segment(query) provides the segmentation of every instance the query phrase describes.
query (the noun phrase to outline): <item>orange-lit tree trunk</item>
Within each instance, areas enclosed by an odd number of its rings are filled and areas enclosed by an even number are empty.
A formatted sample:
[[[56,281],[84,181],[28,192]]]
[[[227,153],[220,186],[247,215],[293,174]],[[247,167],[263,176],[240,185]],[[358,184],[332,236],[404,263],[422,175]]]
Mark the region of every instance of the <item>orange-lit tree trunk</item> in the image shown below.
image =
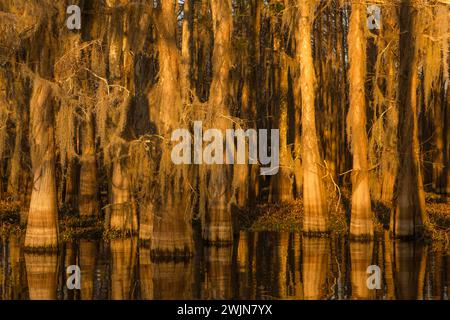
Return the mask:
[[[353,156],[352,187],[350,230],[351,237],[373,237],[373,225],[370,194],[369,187],[369,173],[367,153],[368,149],[368,140],[366,130],[366,113],[365,86],[366,64],[366,45],[364,27],[367,22],[365,11],[365,6],[358,0],[353,0],[350,21],[348,39],[350,68],[348,72],[350,108],[347,118],[347,128]]]
[[[137,219],[134,205],[130,190],[130,179],[126,171],[126,167],[122,161],[119,159],[113,162],[112,166],[110,203],[111,203],[110,210],[110,220],[109,227],[112,229],[118,230],[122,232],[131,233],[137,230]],[[118,154],[123,156],[122,151],[119,151]]]
[[[96,143],[96,106],[97,100],[94,103],[85,105],[82,119],[80,120],[79,147],[81,155],[79,159],[79,171],[78,204],[78,211],[81,216],[91,217],[100,215],[100,207],[99,186],[100,182],[98,174],[97,154]],[[85,4],[85,9],[95,12],[90,20],[85,24],[86,31],[83,41],[90,41],[94,39],[103,39],[107,21],[107,16],[103,15],[100,3],[95,3],[89,9]],[[105,56],[100,45],[95,45],[91,51],[90,62],[90,68],[95,75],[102,77],[106,77],[106,71]],[[89,76],[93,77],[97,80],[93,75],[86,72],[86,79],[82,81],[81,86],[92,96],[101,101],[102,93],[106,91],[104,83],[102,88],[96,88],[90,85]]]
[[[230,79],[229,74],[231,66],[231,40],[233,23],[232,18],[232,9],[231,0],[212,0],[211,4],[214,38],[214,46],[212,60],[213,76],[210,89],[209,108],[212,118],[210,126],[221,131],[224,138],[225,136],[225,130],[232,127],[229,118],[230,113],[228,108],[229,92],[229,83]],[[230,188],[231,172],[231,168],[227,165],[219,165],[215,164],[208,166],[209,180],[207,184],[207,196],[208,210],[205,215],[203,226],[203,238],[207,241],[213,243],[227,243],[232,241],[233,234],[232,225],[230,201],[231,192]]]
[[[271,17],[272,22],[273,44],[274,56],[276,59],[273,63],[274,80],[273,89],[275,99],[273,99],[275,116],[276,120],[275,127],[279,128],[280,138],[280,148],[279,152],[280,156],[279,172],[273,177],[271,188],[271,201],[288,202],[293,200],[293,185],[294,177],[293,172],[294,162],[292,158],[291,150],[288,144],[289,118],[288,108],[289,80],[289,68],[286,56],[286,43],[282,39],[282,22],[277,16]]]
[[[35,79],[30,104],[30,141],[33,177],[33,184],[25,240],[25,246],[29,248],[56,248],[58,242],[57,207],[55,173],[55,156],[54,125],[51,87],[43,79]]]
[[[418,79],[417,70],[418,56],[416,40],[417,36],[416,31],[416,23],[417,9],[410,0],[405,0],[401,2],[400,25],[400,65],[399,88],[399,116],[401,120],[399,128],[399,154],[400,166],[398,183],[397,206],[392,228],[395,237],[408,237],[415,236],[422,231],[425,216],[425,201],[422,178],[419,160],[419,154],[420,150],[418,132],[418,112],[417,91]]]
[[[384,144],[382,154],[382,163],[381,200],[382,202],[389,205],[392,204],[394,193],[394,188],[398,170],[398,163],[397,148],[398,142],[397,138],[398,124],[398,110],[396,90],[396,74],[394,61],[388,61],[387,87],[387,93],[388,101],[386,114],[387,124],[384,134]],[[387,59],[393,59],[393,55],[389,54]]]
[[[110,7],[112,14],[107,18],[108,28],[108,33],[107,38],[109,46],[108,57],[108,62],[109,80],[114,87],[109,91],[113,96],[120,97],[120,104],[118,107],[118,113],[115,117],[114,129],[111,140],[113,143],[109,150],[111,160],[110,183],[109,189],[110,211],[109,227],[116,230],[127,233],[133,233],[137,231],[138,224],[137,219],[136,206],[131,192],[130,175],[127,164],[129,155],[128,137],[124,131],[127,123],[124,119],[127,119],[131,102],[132,82],[132,70],[131,66],[132,62],[130,55],[130,12],[129,7],[120,8],[120,5],[128,5],[130,1],[126,0],[119,4],[108,1],[106,4]]]
[[[324,188],[322,180],[322,169],[321,171],[322,160],[319,151],[319,139],[317,133],[315,118],[315,97],[316,79],[312,55],[311,38],[311,31],[315,9],[315,0],[298,0],[299,14],[297,23],[296,50],[296,57],[300,64],[300,80],[299,85],[302,87],[295,90],[301,90],[301,121],[302,125],[301,146],[301,154],[303,174],[303,192],[304,214],[303,230],[306,232],[324,232],[328,231],[328,218]]]
[[[162,197],[162,203],[161,208],[155,209],[155,214],[153,220],[153,236],[151,244],[153,254],[164,256],[190,256],[193,250],[192,245],[192,236],[190,190],[186,165],[173,165],[171,158],[171,142],[162,146],[162,153],[160,163],[160,190]],[[181,62],[181,54],[177,46],[176,29],[177,25],[174,1],[162,1],[158,9],[154,10],[154,17],[157,33],[157,45],[159,61],[159,82],[153,96],[156,106],[153,119],[158,127],[158,133],[162,136],[166,137],[166,141],[170,141],[170,136],[173,130],[185,126],[181,121],[183,107],[182,90],[181,84],[189,81],[181,79],[182,75],[180,68]]]
[[[384,51],[385,57],[383,61],[385,61],[386,87],[386,96],[385,111],[386,123],[383,131],[384,137],[381,159],[381,193],[380,198],[381,202],[391,207],[394,195],[394,190],[398,169],[398,156],[397,152],[398,140],[397,134],[398,130],[398,97],[397,92],[398,66],[398,58],[396,58],[396,53],[398,49],[399,32],[398,27],[398,16],[396,8],[387,1],[383,16],[383,25],[382,32],[384,40],[382,42],[386,48],[379,48]]]

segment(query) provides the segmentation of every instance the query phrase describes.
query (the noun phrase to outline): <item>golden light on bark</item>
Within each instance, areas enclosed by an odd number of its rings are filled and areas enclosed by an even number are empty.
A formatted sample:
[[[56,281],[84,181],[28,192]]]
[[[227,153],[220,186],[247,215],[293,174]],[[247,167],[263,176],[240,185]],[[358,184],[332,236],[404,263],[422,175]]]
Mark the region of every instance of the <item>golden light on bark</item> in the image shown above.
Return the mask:
[[[351,146],[353,157],[352,182],[351,214],[350,223],[350,232],[351,236],[359,238],[365,237],[372,238],[374,232],[370,193],[369,188],[369,165],[367,156],[368,142],[366,128],[366,100],[365,95],[366,65],[366,42],[364,28],[366,21],[365,6],[358,0],[350,2],[352,4],[348,36],[348,49],[350,68],[348,72],[350,109],[347,118],[347,130]]]

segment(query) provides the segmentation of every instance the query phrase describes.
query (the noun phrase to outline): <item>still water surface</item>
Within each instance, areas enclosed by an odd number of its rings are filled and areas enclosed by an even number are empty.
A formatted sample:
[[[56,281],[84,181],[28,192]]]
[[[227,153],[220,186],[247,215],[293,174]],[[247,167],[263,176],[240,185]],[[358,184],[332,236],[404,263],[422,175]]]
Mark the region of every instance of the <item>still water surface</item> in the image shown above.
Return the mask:
[[[251,233],[241,232],[233,246],[220,248],[197,245],[197,252],[194,258],[188,262],[152,262],[149,249],[138,247],[136,239],[119,239],[108,242],[82,240],[71,243],[64,243],[57,254],[39,254],[25,253],[21,247],[21,239],[15,237],[0,241],[0,299],[228,299],[448,299],[450,292],[450,252],[432,250],[430,246],[416,243],[391,241],[367,242],[350,242],[345,239],[329,239],[309,238],[293,233]],[[68,290],[66,286],[66,268],[70,265],[78,265],[81,269],[81,290]],[[367,266],[376,264],[382,269],[381,290],[371,290],[367,288]]]

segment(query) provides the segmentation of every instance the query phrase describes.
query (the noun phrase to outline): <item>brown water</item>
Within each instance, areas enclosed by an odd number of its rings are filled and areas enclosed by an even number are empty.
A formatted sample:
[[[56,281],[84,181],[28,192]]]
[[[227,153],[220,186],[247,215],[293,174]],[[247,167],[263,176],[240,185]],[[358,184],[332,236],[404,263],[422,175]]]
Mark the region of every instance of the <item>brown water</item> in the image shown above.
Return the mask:
[[[242,233],[233,246],[218,248],[197,246],[197,253],[190,262],[152,262],[148,248],[138,248],[136,239],[113,240],[108,243],[103,241],[80,241],[62,244],[58,254],[33,254],[24,252],[17,237],[0,242],[0,299],[233,299],[418,299],[448,299],[450,291],[450,251],[435,251],[423,244],[393,241],[364,243],[349,242],[345,240],[308,238],[296,234],[282,233]],[[66,286],[66,269],[68,265],[78,265],[81,270],[81,290],[68,290]],[[367,266],[376,264],[382,269],[381,290],[369,290],[366,284],[368,276],[366,272]]]

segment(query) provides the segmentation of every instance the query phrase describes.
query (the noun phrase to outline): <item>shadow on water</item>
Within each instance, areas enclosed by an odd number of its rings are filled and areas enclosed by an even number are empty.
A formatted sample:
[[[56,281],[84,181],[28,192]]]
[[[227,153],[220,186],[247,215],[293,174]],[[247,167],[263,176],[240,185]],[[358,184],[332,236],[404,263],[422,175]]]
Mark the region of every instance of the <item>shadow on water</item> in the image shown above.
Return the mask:
[[[14,236],[0,243],[0,299],[82,299],[86,300],[99,299],[302,299],[448,299],[450,284],[450,251],[433,251],[431,247],[419,243],[394,241],[386,237],[380,242],[355,242],[342,238],[308,238],[295,233],[241,232],[232,246],[224,247],[197,246],[197,254],[189,261],[152,261],[149,248],[139,247],[137,239],[131,238],[113,240],[109,242],[82,240],[63,244],[57,254],[45,254],[25,253],[22,248],[23,239]],[[66,270],[69,265],[78,265],[81,271],[81,285],[79,290],[69,290],[66,285],[68,277]],[[374,264],[380,267],[380,289],[374,290],[367,287],[367,267]]]

